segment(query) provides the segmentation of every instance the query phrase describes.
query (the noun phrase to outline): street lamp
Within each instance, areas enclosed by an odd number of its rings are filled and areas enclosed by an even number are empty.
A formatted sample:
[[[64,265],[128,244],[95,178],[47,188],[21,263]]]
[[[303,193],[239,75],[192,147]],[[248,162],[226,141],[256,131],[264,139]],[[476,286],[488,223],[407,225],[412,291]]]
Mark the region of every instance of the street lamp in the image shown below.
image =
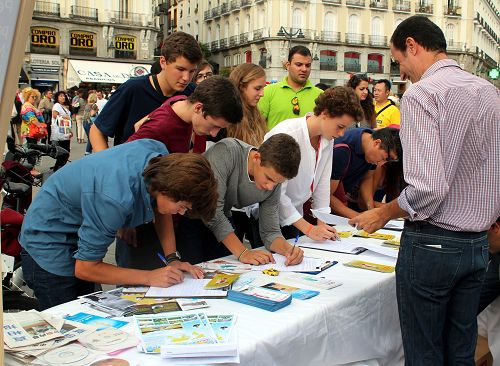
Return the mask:
[[[290,31],[288,31],[282,26],[281,26],[277,34],[278,37],[285,37],[289,39],[296,38],[302,39],[305,38],[301,28],[295,30],[292,28],[290,28]]]

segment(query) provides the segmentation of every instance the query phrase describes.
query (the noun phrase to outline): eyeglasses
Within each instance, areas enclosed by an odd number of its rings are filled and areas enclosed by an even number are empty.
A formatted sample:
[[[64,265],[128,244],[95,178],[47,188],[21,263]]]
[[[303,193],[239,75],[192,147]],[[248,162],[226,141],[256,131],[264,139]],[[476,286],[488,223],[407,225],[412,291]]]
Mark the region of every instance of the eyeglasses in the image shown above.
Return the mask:
[[[199,73],[196,78],[198,80],[204,79],[203,80],[213,76],[213,73],[212,72],[208,72],[204,74],[203,73]]]
[[[298,97],[293,97],[291,101],[293,108],[292,106],[292,110],[295,115],[299,115],[300,113],[300,109]]]

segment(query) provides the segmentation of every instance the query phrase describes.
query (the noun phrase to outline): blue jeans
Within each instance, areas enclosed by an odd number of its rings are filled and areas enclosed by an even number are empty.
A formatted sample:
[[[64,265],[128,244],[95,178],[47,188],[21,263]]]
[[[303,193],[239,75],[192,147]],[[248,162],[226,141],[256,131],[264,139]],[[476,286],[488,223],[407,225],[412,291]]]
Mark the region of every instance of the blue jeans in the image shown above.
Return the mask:
[[[420,365],[424,366],[443,365],[475,365],[474,356],[477,334],[477,325],[476,314],[482,284],[488,259],[488,246],[486,232],[477,233],[449,231],[424,222],[407,222],[401,238],[401,247],[396,268],[396,279],[398,306],[406,366]]]
[[[500,295],[500,275],[499,271],[500,261],[500,254],[490,254],[490,259],[481,291],[480,301],[479,303],[478,314],[481,312],[492,302]]]
[[[81,280],[73,276],[61,276],[50,273],[39,266],[27,252],[23,249],[21,253],[22,265],[24,279],[27,284],[34,291],[35,297],[38,299],[39,305],[38,311],[42,311],[51,307],[70,301],[74,300],[79,296],[88,294],[100,290],[100,286],[91,282]]]

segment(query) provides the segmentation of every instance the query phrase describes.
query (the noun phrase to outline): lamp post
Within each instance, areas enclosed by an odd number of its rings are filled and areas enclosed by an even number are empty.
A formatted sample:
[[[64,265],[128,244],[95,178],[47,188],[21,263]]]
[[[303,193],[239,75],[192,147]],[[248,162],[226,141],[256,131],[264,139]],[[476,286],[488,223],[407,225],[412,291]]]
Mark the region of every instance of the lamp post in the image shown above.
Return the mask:
[[[294,38],[302,39],[305,38],[305,37],[301,28],[296,29],[290,28],[290,31],[288,31],[282,26],[281,26],[277,34],[278,37],[286,37],[289,41],[289,43],[293,37]],[[289,44],[289,49],[290,47],[290,43]]]

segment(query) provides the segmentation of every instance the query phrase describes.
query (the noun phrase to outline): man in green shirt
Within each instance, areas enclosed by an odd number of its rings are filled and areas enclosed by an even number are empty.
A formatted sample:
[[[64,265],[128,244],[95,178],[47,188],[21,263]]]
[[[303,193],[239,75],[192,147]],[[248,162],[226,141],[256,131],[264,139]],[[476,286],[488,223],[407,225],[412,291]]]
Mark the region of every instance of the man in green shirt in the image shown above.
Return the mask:
[[[310,50],[306,47],[302,46],[296,46],[290,49],[288,59],[286,66],[288,73],[280,82],[266,86],[264,89],[264,95],[260,100],[258,106],[261,113],[267,121],[269,131],[280,122],[288,119],[302,117],[308,112],[312,112],[315,106],[315,100],[322,92],[322,90],[314,86],[309,79],[311,71],[312,58]]]

